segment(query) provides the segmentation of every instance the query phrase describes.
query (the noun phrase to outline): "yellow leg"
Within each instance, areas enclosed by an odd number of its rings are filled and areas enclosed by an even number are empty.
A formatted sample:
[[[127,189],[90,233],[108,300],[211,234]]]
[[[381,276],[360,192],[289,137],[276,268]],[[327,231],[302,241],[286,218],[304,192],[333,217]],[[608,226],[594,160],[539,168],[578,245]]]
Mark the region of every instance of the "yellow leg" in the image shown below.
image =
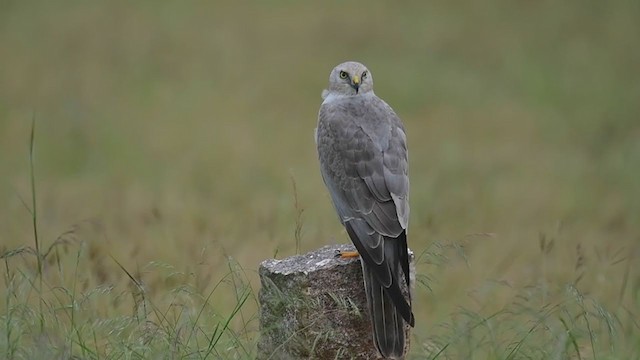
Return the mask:
[[[354,258],[359,256],[359,253],[356,251],[336,251],[336,253],[335,257],[338,258]]]

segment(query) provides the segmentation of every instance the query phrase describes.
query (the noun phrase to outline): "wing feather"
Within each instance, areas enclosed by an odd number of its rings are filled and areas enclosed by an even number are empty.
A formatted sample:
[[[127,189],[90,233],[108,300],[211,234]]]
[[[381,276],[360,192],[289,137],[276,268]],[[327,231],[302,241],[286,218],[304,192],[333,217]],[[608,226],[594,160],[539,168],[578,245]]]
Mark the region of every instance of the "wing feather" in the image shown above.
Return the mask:
[[[408,225],[409,209],[408,202],[409,182],[407,173],[408,161],[405,132],[400,120],[386,103],[375,96],[365,97],[355,97],[343,102],[336,100],[331,103],[324,103],[320,109],[317,133],[317,142],[322,175],[331,195],[335,207],[352,240],[370,271],[374,274],[406,321],[413,325],[413,317],[410,306],[401,294],[398,281],[403,270],[408,285],[408,257],[406,253],[406,230]]]
[[[318,148],[324,181],[336,184],[330,192],[335,203],[346,203],[348,206],[336,206],[341,219],[357,216],[364,218],[375,230],[386,236],[396,237],[407,228],[409,211],[408,204],[409,181],[407,172],[408,162],[405,133],[402,124],[390,107],[377,97],[371,97],[370,103],[364,104],[364,100],[356,101],[346,104],[324,104],[321,108],[319,116],[318,135]],[[362,117],[366,121],[358,121]]]

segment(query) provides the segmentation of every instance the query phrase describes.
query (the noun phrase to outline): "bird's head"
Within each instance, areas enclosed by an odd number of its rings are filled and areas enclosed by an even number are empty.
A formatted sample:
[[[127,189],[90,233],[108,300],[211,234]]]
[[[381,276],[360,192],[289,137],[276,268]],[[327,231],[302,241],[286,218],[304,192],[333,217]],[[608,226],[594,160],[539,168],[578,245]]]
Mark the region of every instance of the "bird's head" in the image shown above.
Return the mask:
[[[351,96],[363,94],[366,94],[373,91],[373,79],[371,74],[367,67],[362,64],[357,62],[349,61],[350,62],[345,62],[335,67],[330,74],[328,92],[330,94],[346,96]]]

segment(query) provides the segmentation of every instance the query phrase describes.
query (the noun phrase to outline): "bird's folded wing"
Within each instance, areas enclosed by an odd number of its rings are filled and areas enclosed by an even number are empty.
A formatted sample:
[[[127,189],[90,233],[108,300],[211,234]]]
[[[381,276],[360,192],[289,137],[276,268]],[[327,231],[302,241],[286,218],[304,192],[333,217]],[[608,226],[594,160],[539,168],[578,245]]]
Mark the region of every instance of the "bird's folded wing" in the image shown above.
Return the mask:
[[[399,119],[387,105],[380,101],[382,105],[355,115],[344,107],[332,108],[326,105],[321,109],[317,135],[322,174],[325,182],[330,190],[334,204],[343,222],[353,219],[365,220],[352,223],[354,232],[358,234],[358,239],[351,239],[361,242],[369,258],[380,267],[376,272],[381,276],[380,280],[388,285],[391,280],[391,270],[385,260],[383,241],[384,237],[395,238],[406,230],[409,213],[408,199],[409,183],[407,172],[407,160],[406,137]]]
[[[396,237],[408,226],[409,208],[408,202],[409,182],[407,172],[408,160],[405,135],[404,130],[398,118],[386,104],[382,103],[385,107],[377,106],[363,114],[358,114],[363,120],[357,121],[347,108],[340,111],[329,109],[320,112],[321,121],[318,130],[318,145],[323,153],[320,160],[324,179],[331,190],[333,199],[340,216],[344,219],[356,217],[364,219],[376,232],[389,237]]]

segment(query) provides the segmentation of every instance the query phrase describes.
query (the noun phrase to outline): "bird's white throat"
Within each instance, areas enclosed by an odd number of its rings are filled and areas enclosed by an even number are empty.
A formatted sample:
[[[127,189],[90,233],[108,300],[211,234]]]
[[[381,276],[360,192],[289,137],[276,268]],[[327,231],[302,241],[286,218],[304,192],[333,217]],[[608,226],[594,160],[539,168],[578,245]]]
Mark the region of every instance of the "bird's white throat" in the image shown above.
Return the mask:
[[[344,94],[340,93],[332,92],[326,89],[322,91],[322,97],[324,100],[322,104],[325,104],[330,103],[336,100],[354,97],[359,96],[369,97],[370,96],[375,96],[374,92],[372,90],[366,93],[354,94]]]

